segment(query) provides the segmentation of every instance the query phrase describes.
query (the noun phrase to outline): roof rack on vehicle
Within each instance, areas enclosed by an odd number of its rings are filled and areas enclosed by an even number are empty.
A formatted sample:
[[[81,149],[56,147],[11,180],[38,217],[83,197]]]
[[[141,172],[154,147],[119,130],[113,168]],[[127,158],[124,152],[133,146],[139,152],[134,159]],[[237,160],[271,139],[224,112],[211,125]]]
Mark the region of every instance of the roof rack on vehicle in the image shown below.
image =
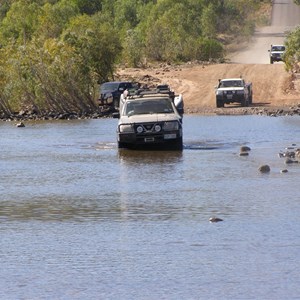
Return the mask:
[[[147,88],[142,88],[135,90],[127,90],[125,95],[124,95],[126,99],[140,98],[144,96],[158,96],[167,95],[172,98],[175,97],[175,93],[172,91],[168,85],[159,85],[155,88],[151,88],[153,89]]]
[[[146,88],[132,89],[128,89],[123,92],[120,97],[120,105],[119,109],[122,109],[122,107],[127,100],[131,100],[143,98],[144,96],[149,97],[166,97],[166,96],[173,102],[180,114],[183,114],[184,109],[183,98],[182,94],[175,94],[175,92],[171,90],[169,86],[165,84],[161,84],[156,87],[151,89],[147,87]]]

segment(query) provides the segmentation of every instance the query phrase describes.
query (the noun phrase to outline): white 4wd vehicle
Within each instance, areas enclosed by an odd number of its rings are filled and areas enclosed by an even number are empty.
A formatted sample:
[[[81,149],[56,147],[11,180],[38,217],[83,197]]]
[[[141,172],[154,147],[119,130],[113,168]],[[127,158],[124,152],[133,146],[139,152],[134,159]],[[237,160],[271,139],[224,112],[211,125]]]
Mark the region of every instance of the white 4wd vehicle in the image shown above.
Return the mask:
[[[240,103],[242,107],[252,105],[252,83],[250,82],[246,83],[244,79],[240,78],[228,78],[226,79],[220,79],[218,86],[215,87],[216,103],[217,108],[224,107],[224,104],[236,103]]]
[[[113,114],[113,118],[119,118],[117,131],[118,147],[123,148],[152,147],[166,148],[172,150],[182,150],[183,146],[182,120],[183,110],[183,100],[182,95],[177,96],[166,86],[161,86],[154,90],[138,90],[132,95],[125,93],[121,95],[119,112]]]
[[[270,58],[270,62],[272,65],[274,61],[283,61],[283,56],[285,52],[285,46],[283,45],[271,45],[271,49],[267,51],[269,51]]]

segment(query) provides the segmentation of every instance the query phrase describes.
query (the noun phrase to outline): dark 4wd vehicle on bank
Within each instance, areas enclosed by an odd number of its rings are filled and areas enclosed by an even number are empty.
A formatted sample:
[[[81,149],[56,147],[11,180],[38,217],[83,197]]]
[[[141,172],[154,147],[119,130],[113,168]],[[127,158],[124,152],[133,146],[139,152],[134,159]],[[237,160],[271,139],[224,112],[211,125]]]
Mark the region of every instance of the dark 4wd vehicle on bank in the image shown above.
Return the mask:
[[[114,106],[112,107],[118,108],[121,94],[126,90],[131,90],[137,88],[135,84],[131,82],[120,81],[116,81],[114,82],[107,82],[103,83],[100,87],[100,97],[99,99],[100,105],[105,105],[103,104]]]
[[[118,148],[136,148],[140,147],[157,148],[171,150],[182,150],[183,146],[182,118],[183,112],[183,100],[182,95],[176,95],[164,86],[154,90],[139,90],[132,94],[126,92],[121,96],[119,112],[114,114],[114,117],[119,119],[117,130]]]

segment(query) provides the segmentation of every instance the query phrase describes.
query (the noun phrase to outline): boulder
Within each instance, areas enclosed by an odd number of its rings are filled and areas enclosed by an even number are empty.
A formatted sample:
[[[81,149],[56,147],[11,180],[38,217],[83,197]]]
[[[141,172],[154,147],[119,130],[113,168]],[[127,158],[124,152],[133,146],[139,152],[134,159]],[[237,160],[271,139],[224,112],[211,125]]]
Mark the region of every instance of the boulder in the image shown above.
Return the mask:
[[[247,146],[241,146],[240,148],[240,152],[246,152],[251,151],[251,148]]]
[[[216,217],[212,217],[208,220],[212,223],[214,223],[223,221],[223,219]]]
[[[262,173],[269,173],[270,171],[270,166],[268,165],[263,165],[259,167],[259,171]]]
[[[25,127],[25,124],[22,122],[18,123],[17,122],[16,127]]]
[[[239,155],[242,156],[247,156],[250,154],[248,152],[244,151],[242,153],[241,151]]]

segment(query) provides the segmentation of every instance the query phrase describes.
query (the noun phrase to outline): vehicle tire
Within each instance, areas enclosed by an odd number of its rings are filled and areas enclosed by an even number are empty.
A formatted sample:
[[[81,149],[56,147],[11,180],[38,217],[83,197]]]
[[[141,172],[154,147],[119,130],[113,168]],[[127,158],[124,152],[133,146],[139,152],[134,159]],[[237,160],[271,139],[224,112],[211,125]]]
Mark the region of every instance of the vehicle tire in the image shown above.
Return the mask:
[[[224,104],[222,100],[217,99],[216,102],[216,107],[219,108],[224,107]]]
[[[273,64],[273,60],[274,59],[270,58],[270,64]]]
[[[249,99],[249,103],[251,106],[253,99],[252,93],[251,92]]]
[[[128,145],[127,144],[122,142],[118,142],[118,148],[121,149],[128,148]]]
[[[241,106],[244,107],[245,107],[248,101],[247,102],[245,98],[246,97],[242,98],[241,102]]]
[[[119,109],[119,99],[118,98],[114,98],[113,101],[113,106],[115,109]]]
[[[171,150],[182,151],[183,149],[183,141],[182,137],[181,137],[177,139],[173,142],[172,142],[171,146]]]

